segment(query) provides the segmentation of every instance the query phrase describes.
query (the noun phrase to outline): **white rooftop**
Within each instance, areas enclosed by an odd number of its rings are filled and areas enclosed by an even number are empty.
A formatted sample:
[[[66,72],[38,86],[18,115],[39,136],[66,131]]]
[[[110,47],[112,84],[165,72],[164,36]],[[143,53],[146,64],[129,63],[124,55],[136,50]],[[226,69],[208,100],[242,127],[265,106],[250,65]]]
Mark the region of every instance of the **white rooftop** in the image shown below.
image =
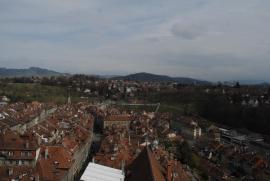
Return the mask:
[[[123,175],[121,170],[116,169],[101,165],[90,162],[85,171],[80,179],[80,180],[87,181],[124,181],[124,175]]]

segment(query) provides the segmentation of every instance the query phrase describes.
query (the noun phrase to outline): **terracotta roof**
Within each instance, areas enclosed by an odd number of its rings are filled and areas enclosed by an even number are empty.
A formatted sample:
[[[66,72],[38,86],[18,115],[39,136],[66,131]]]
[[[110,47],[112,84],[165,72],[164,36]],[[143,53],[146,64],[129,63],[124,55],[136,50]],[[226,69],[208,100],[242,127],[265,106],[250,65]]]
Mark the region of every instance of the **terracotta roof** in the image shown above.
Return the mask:
[[[37,169],[40,176],[41,180],[53,180],[57,181],[58,180],[62,180],[63,178],[67,173],[67,172],[71,167],[73,163],[73,161],[71,155],[66,148],[65,148],[61,146],[47,146],[47,147],[42,147],[41,150],[41,154],[40,152],[41,157],[38,162],[37,165]],[[45,158],[45,149],[47,148],[48,150],[48,158]]]
[[[1,116],[0,122],[1,122],[9,126],[9,127],[13,127],[20,124],[24,124],[30,121],[34,118],[38,116],[46,107],[44,104],[42,104],[35,102],[37,103],[31,104],[17,103],[11,104],[6,107],[1,109],[0,112],[0,118]]]
[[[98,152],[94,158],[95,158],[95,162],[100,164],[103,165],[111,167],[120,169],[122,161],[124,161],[127,166],[129,164],[133,161],[134,157],[135,147],[129,144],[128,138],[116,139],[116,137],[113,138],[112,136],[107,136],[102,142],[99,153]],[[114,148],[116,145],[118,149],[114,150]],[[109,141],[111,140],[112,142]]]
[[[16,134],[16,132],[10,130],[6,130],[6,131],[0,133],[0,150],[34,150],[38,149],[38,145],[36,141],[32,139],[28,136],[23,136]],[[26,144],[27,142],[28,144],[28,145]]]
[[[14,179],[18,179],[19,175],[21,177],[20,181],[23,180],[30,180],[34,178],[34,169],[32,167],[28,166],[15,166],[11,167],[5,166],[0,166],[0,176],[1,176],[0,180],[3,181],[9,181]],[[12,170],[11,174],[9,174],[9,170]]]
[[[61,146],[43,146],[41,149],[41,155],[44,156],[41,159],[47,160],[53,165],[56,161],[57,163],[57,168],[65,169],[69,169],[71,166],[73,162],[72,163],[72,158],[70,152],[65,148]],[[48,150],[49,158],[47,159],[44,158],[46,147]]]
[[[105,118],[105,121],[131,121],[131,119],[130,115],[125,115],[127,114],[123,115],[110,115]]]
[[[173,180],[176,181],[187,181],[191,180],[191,179],[187,173],[183,168],[182,164],[178,161],[172,161],[173,168],[171,169],[173,169],[173,173],[177,173],[178,174],[173,174]]]
[[[76,139],[80,141],[80,142],[84,142],[90,137],[90,133],[84,128],[80,126],[78,126],[74,131]]]
[[[63,138],[62,144],[65,148],[70,149],[68,150],[72,153],[74,153],[78,147],[78,143],[76,141],[74,137],[67,136]]]
[[[166,180],[162,173],[162,168],[156,159],[155,159],[153,154],[149,147],[145,147],[144,149],[133,162],[127,169],[127,175],[125,179],[127,181],[164,181]]]

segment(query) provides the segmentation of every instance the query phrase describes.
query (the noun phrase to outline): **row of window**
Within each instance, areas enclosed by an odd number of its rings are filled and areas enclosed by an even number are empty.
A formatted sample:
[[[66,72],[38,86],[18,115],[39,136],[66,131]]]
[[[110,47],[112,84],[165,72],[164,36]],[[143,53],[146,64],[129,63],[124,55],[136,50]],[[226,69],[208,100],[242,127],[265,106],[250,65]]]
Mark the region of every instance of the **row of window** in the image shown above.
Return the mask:
[[[6,161],[6,160],[1,162],[3,163],[1,164],[6,165],[19,165],[17,166],[24,165],[28,165],[29,163],[29,161],[22,160],[10,161],[12,160]]]
[[[29,157],[33,155],[32,154],[31,152],[25,151],[26,152],[21,152],[21,156],[25,156]]]
[[[32,153],[28,151],[23,151],[22,153],[21,151],[21,156],[25,156],[29,157],[32,156]],[[6,155],[10,156],[13,156],[14,154],[14,152],[12,151],[2,151],[1,153],[4,155],[8,154]]]

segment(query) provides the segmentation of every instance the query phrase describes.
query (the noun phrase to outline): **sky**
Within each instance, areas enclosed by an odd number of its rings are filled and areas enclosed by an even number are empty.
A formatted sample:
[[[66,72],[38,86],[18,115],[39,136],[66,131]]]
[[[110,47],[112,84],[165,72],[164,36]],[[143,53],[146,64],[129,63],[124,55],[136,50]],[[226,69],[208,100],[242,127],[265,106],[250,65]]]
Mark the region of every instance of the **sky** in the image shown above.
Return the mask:
[[[0,0],[0,67],[15,68],[25,68],[34,66],[56,70],[61,72],[112,75],[121,75],[139,72],[148,72],[152,73],[196,78],[213,81],[236,80],[261,80],[270,81],[270,0],[105,0]]]

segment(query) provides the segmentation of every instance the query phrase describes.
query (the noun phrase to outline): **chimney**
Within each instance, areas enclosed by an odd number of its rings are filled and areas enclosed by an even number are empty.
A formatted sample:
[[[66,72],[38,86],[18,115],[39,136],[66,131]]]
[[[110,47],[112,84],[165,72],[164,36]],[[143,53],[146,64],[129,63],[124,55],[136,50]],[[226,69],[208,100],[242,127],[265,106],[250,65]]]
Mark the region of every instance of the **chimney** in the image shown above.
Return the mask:
[[[13,175],[13,168],[9,167],[11,168],[8,168],[8,175],[11,176]]]
[[[168,161],[167,170],[167,181],[172,181],[172,177],[173,175],[172,171],[173,167],[173,163],[170,161]]]
[[[48,147],[46,147],[45,152],[45,159],[48,159],[49,155]]]
[[[92,161],[92,163],[95,163],[95,158],[93,156]]]

